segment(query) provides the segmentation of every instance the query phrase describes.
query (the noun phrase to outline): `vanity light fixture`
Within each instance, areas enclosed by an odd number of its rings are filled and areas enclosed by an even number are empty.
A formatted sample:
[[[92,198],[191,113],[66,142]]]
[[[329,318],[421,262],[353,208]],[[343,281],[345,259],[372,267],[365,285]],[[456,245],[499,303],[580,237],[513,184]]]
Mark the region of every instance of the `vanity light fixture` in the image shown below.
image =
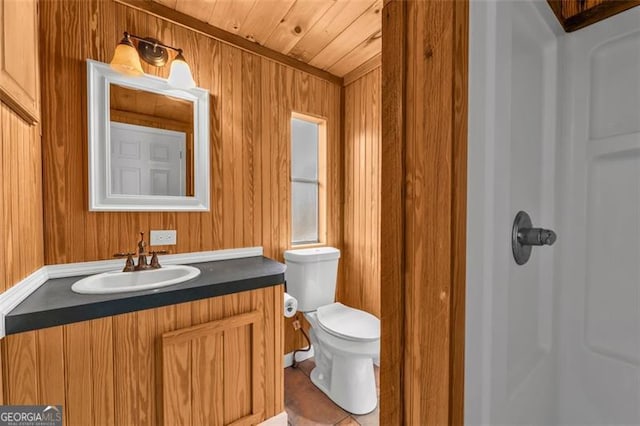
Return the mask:
[[[144,74],[141,65],[140,59],[156,67],[161,67],[167,64],[169,60],[168,50],[176,51],[176,55],[172,61],[168,81],[172,86],[183,89],[190,89],[196,86],[192,76],[191,71],[183,55],[183,50],[164,44],[157,40],[152,38],[144,38],[125,32],[123,38],[116,47],[110,66],[114,69],[124,74],[134,76],[140,76]],[[137,40],[137,49],[132,40],[132,39]]]

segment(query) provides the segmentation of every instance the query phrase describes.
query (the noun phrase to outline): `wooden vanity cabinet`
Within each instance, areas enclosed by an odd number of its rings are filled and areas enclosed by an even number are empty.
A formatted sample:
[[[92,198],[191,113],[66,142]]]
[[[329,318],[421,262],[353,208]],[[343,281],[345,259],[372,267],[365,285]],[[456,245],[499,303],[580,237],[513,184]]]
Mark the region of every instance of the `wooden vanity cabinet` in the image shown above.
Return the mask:
[[[0,0],[0,99],[9,106],[26,121],[32,124],[39,122],[40,116],[38,28],[38,11],[37,0]]]
[[[0,394],[0,404],[63,404],[64,424],[68,426],[107,425],[253,425],[284,411],[282,285],[244,292],[11,335],[1,341],[3,390]]]

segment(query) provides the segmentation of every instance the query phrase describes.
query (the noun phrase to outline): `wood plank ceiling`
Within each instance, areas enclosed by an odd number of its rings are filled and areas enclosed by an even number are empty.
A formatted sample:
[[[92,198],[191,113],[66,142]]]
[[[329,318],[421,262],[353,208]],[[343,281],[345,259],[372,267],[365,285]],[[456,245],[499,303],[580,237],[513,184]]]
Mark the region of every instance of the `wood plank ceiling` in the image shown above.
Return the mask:
[[[381,20],[382,0],[152,0],[163,5],[268,48],[284,54],[341,77],[381,53]]]

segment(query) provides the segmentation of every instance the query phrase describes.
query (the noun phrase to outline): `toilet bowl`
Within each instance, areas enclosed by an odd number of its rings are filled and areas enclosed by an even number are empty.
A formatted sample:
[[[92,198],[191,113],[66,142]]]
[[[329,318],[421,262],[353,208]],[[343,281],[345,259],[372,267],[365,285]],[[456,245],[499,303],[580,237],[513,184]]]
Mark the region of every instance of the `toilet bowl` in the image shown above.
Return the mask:
[[[311,379],[314,384],[339,406],[348,412],[359,415],[366,414],[374,410],[377,405],[377,392],[374,369],[374,360],[379,360],[380,342],[380,323],[378,318],[366,312],[334,302],[339,250],[329,247],[311,249],[291,250],[285,252],[287,267],[285,274],[287,292],[297,299],[299,308],[311,326],[310,337],[313,346],[316,366],[311,373]]]
[[[338,303],[319,308],[326,308],[352,311],[346,316],[343,312],[340,316],[344,321],[345,330],[339,327],[332,329],[330,325],[325,325],[330,321],[334,314],[325,314],[327,318],[320,322],[318,311],[306,313],[305,317],[311,326],[310,337],[313,346],[316,366],[312,371],[310,376],[313,383],[338,405],[348,412],[359,415],[368,413],[376,409],[377,403],[377,390],[375,379],[373,359],[379,356],[380,341],[379,334],[379,320],[368,313],[347,307]],[[359,330],[353,334],[349,332]],[[371,317],[367,319],[364,315]]]

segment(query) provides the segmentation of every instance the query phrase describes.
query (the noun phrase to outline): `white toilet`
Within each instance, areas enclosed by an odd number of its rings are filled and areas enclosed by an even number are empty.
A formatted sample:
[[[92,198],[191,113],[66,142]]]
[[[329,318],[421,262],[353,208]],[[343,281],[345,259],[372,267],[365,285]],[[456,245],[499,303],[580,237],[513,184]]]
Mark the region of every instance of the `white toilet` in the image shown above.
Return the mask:
[[[298,300],[298,310],[303,312],[311,326],[310,337],[313,346],[316,366],[311,373],[311,381],[340,407],[353,414],[367,414],[377,407],[377,399],[373,360],[379,359],[380,337],[380,320],[373,315],[335,302],[335,292],[340,251],[336,248],[324,247],[284,251],[284,256],[287,267],[285,274],[287,292]]]

